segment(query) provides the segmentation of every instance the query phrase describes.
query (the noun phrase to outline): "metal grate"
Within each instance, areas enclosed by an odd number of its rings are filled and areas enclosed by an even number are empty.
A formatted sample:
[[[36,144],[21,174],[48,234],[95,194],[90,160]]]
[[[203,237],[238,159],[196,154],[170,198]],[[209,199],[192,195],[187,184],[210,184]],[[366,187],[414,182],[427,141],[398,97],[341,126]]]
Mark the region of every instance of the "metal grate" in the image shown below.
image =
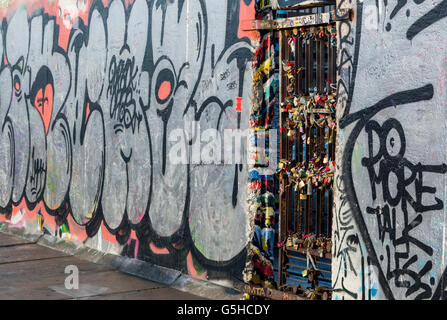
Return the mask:
[[[301,99],[301,101],[334,95],[335,91],[336,69],[336,56],[337,48],[330,36],[320,36],[325,33],[330,34],[331,29],[335,28],[335,24],[322,26],[301,28],[280,31],[281,60],[282,64],[281,81],[281,101],[283,107],[292,100]],[[292,234],[306,235],[313,234],[317,237],[330,238],[332,222],[333,192],[330,186],[317,187],[311,184],[300,189],[286,176],[280,180],[279,219],[279,239],[284,241]],[[288,167],[302,166],[304,173],[311,166],[317,166],[317,162],[322,161],[327,166],[331,163],[335,168],[335,127],[328,126],[329,118],[335,120],[335,110],[317,110],[318,112],[305,113],[305,126],[290,130],[290,112],[283,109],[281,113],[280,155]],[[294,278],[302,282],[297,276],[299,268],[296,263],[296,253],[309,252],[316,258],[324,258],[326,265],[331,257],[330,253],[323,254],[317,250],[302,250],[285,245],[278,258],[279,285],[287,284]],[[315,120],[327,119],[323,126]],[[316,114],[322,118],[316,119]],[[321,277],[326,278],[323,273]],[[288,72],[283,71],[288,68]]]

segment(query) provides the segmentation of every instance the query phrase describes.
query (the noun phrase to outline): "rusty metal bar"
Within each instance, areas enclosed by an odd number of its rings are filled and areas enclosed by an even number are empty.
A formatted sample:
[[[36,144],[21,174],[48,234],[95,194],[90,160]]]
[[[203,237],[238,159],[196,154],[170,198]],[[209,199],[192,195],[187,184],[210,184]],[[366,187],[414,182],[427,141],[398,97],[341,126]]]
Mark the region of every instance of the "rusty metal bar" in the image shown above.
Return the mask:
[[[285,219],[285,207],[288,205],[285,201],[285,196],[284,192],[285,188],[285,181],[281,179],[280,183],[279,198],[279,219],[278,223],[279,231],[279,241],[283,241],[286,236],[284,223]],[[285,113],[280,112],[280,158],[284,160],[285,138],[286,134],[285,130]],[[278,256],[278,283],[281,285],[283,282],[283,262],[284,258],[283,254],[283,250],[280,249]],[[280,88],[279,92],[280,96],[280,101],[283,102],[285,80],[284,82],[284,72],[282,66],[280,66],[280,77],[279,75],[280,83]],[[280,57],[282,60],[284,53],[284,49],[283,45],[284,41],[284,32],[282,31],[279,39]]]
[[[336,76],[337,78],[336,71],[336,47],[333,47],[329,42],[329,67],[328,76],[332,81],[332,83],[336,83]],[[335,90],[328,85],[328,93],[331,93],[335,91]]]
[[[316,193],[316,205],[315,224],[315,233],[320,236],[321,232],[321,190],[317,188]],[[321,142],[321,130],[318,126],[317,128],[316,147],[318,147],[320,142]],[[318,156],[320,156],[319,153]]]
[[[321,39],[319,40],[320,48],[319,47],[320,56],[318,61],[319,69],[319,73],[320,83],[318,87],[320,93],[323,93],[326,83],[325,72],[325,41]]]
[[[300,38],[295,35],[293,38],[294,39],[295,47],[295,55],[294,60],[295,66],[294,64],[295,80],[295,93],[298,94],[299,94],[299,88],[300,84],[298,71],[299,69],[299,52],[300,54],[299,46],[299,42]]]
[[[315,87],[314,69],[315,61],[314,51],[315,49],[315,41],[312,39],[308,39],[309,53],[308,66],[309,70],[308,87],[309,91]]]
[[[319,189],[320,195],[320,210],[319,215],[320,213],[319,229],[320,227],[318,234],[323,234],[325,230],[324,229],[325,206],[325,195],[326,191],[324,189],[320,190]],[[325,142],[325,135],[326,129],[324,128],[320,128],[320,140],[319,144],[324,148]],[[323,150],[325,151],[321,154],[321,160],[322,162],[327,153],[327,150]]]
[[[293,201],[292,187],[289,182],[286,188],[286,200],[288,205],[286,207],[286,216],[287,234],[292,228],[292,216],[294,212],[292,205],[290,205]],[[288,137],[287,135],[286,139],[287,139],[286,145],[287,150],[286,159],[293,159],[293,137]],[[286,37],[286,41],[284,45],[286,49],[284,54],[285,60],[291,62],[295,62],[295,57],[292,57],[292,53],[290,47],[288,43],[289,37]],[[287,83],[288,87],[292,87],[295,88],[294,82],[297,80],[293,79],[293,81],[287,78]],[[293,96],[293,93],[287,92],[285,97]],[[289,31],[290,37],[292,37],[290,29]],[[288,113],[287,116],[288,118]]]
[[[297,37],[296,44],[297,44],[296,51],[297,60],[296,61],[297,73],[298,71],[297,78],[297,94],[302,95],[303,93],[303,72],[299,72],[300,69],[304,67],[303,56],[303,49],[302,47],[303,41],[301,37]]]
[[[332,63],[333,67],[333,72],[331,76],[333,82],[336,83],[337,75],[337,70],[336,66],[337,64],[336,60],[337,54],[337,47],[333,46],[331,46],[332,52],[333,52],[332,55],[333,59]],[[333,92],[337,91],[334,88]]]
[[[311,80],[310,82],[311,77],[310,72],[311,72],[310,65],[311,58],[310,43],[310,39],[306,39],[304,40],[305,44],[305,61],[306,65],[305,74],[305,84],[304,93],[306,96],[309,95],[309,89],[311,86]]]
[[[313,191],[308,189],[310,189],[309,183],[310,185],[311,183],[312,182],[308,182],[308,186],[305,187],[307,188],[306,193],[307,197],[306,198],[306,234],[310,234],[312,231],[312,225],[313,205],[313,200],[312,199],[313,195]],[[306,151],[306,163],[309,163],[312,156],[313,148],[313,127],[309,127],[307,130],[308,134],[307,135],[307,139],[306,144],[307,142]]]
[[[244,29],[244,31],[265,30],[276,30],[310,26],[323,25],[333,23],[338,21],[351,20],[352,16],[352,9],[340,9],[336,10],[333,10],[329,12],[319,13],[312,14],[280,19],[272,20],[251,20],[251,28]]]
[[[320,39],[316,39],[316,85],[318,92],[322,92],[321,88],[323,80],[322,77],[322,71],[323,67],[321,63],[321,57],[322,53],[321,46],[321,41]]]

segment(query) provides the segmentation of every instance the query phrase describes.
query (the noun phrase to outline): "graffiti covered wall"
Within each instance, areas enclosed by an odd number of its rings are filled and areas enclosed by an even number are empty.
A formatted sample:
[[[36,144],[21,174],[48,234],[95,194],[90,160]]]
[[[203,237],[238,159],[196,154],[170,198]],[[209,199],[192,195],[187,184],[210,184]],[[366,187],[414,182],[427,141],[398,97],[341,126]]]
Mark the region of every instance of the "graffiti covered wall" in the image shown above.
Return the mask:
[[[447,53],[445,30],[447,26],[447,1],[431,1],[381,0],[375,1],[337,0],[337,8],[351,8],[355,11],[352,21],[339,22],[339,44],[338,117],[341,130],[339,134],[337,192],[333,240],[334,245],[333,280],[336,299],[445,299],[446,248],[446,186],[447,162],[445,148],[447,89],[446,91]]]
[[[48,233],[64,240],[84,244],[95,249],[140,259],[181,270],[199,278],[205,278],[231,273],[240,276],[245,263],[248,238],[248,222],[245,208],[248,173],[244,165],[208,165],[193,161],[178,165],[169,161],[169,153],[180,142],[172,140],[170,133],[180,130],[188,157],[193,157],[192,142],[199,137],[199,130],[247,129],[252,81],[251,60],[253,53],[252,42],[257,34],[244,31],[244,23],[254,16],[254,0],[136,0],[132,1],[36,0],[32,1],[2,1],[0,95],[0,200],[1,222],[8,222],[11,228],[24,228],[29,232]]]

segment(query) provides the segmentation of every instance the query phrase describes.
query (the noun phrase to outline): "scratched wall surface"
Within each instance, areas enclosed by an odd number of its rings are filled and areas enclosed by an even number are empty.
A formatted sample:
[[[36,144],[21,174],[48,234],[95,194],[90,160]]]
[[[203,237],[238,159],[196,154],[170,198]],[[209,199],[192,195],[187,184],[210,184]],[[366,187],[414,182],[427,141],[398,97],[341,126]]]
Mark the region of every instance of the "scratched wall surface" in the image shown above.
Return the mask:
[[[226,273],[240,274],[244,266],[248,241],[245,205],[248,174],[245,165],[173,165],[167,154],[179,142],[169,139],[170,132],[180,129],[185,138],[185,149],[191,157],[190,143],[197,135],[199,123],[202,132],[207,129],[247,129],[252,81],[251,58],[253,54],[252,43],[256,34],[244,31],[244,24],[254,16],[254,0],[154,0],[114,1],[36,0],[31,1],[2,1],[0,9],[2,22],[0,49],[1,62],[0,81],[0,203],[1,221],[9,223],[9,228],[25,228],[28,232],[49,233],[64,240],[178,269],[200,278]],[[242,112],[236,111],[236,100],[243,100]]]
[[[447,162],[445,148],[447,93],[446,87],[447,57],[447,37],[444,31],[447,26],[447,1],[408,1],[404,0],[372,1],[338,0],[337,8],[354,8],[354,20],[339,22],[339,73],[338,88],[339,92],[338,115],[341,130],[339,134],[337,192],[333,239],[334,246],[333,281],[336,299],[438,299],[447,298],[444,279],[446,271],[445,257],[446,243],[446,185]]]

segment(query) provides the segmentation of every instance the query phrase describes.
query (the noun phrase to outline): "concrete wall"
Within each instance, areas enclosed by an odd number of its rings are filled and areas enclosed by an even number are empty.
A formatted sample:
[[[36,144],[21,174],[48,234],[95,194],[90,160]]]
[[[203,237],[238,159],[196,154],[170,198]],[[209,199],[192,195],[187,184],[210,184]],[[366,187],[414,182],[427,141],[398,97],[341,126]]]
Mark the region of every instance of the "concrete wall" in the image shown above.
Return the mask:
[[[254,16],[254,0],[158,0],[112,1],[36,0],[32,1],[1,1],[2,23],[0,49],[1,62],[0,83],[0,219],[10,228],[23,228],[29,233],[48,233],[62,240],[84,245],[101,251],[124,255],[181,270],[199,278],[217,277],[231,273],[240,276],[245,263],[248,238],[246,204],[247,167],[232,165],[173,165],[167,154],[179,142],[170,140],[170,132],[180,129],[186,141],[194,136],[190,124],[195,120],[202,129],[248,129],[252,74],[251,66],[253,33],[245,32],[243,24]],[[242,98],[242,113],[236,110],[236,98]],[[191,155],[191,147],[186,143],[183,147]]]
[[[446,37],[447,18],[447,1],[372,1],[338,0],[337,8],[354,8],[354,20],[339,23],[339,100],[337,108],[340,128],[339,134],[337,192],[333,237],[334,241],[333,284],[336,290],[335,299],[444,299],[445,282],[446,218],[446,123],[447,91],[446,87],[447,57]]]

